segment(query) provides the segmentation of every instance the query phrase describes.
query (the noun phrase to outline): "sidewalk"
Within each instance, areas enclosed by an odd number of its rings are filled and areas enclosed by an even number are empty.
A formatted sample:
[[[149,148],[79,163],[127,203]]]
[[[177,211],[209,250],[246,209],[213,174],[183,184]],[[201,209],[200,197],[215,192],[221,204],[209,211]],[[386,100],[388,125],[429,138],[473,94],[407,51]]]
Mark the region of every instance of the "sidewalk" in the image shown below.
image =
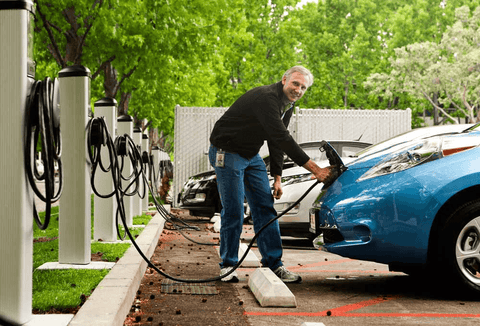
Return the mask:
[[[230,325],[249,326],[243,304],[235,284],[218,281],[207,283],[177,283],[161,275],[148,266],[133,245],[132,245],[99,284],[78,312],[74,315],[34,315],[28,326],[73,326],[170,325]],[[194,243],[183,236],[157,212],[152,218],[136,241],[142,251],[156,267],[165,273],[179,279],[208,279],[219,275],[219,264],[218,246],[213,245],[219,242],[219,234],[213,231],[213,225],[208,219],[191,216],[186,211],[174,210],[173,214],[192,226],[197,226],[200,230],[187,230],[183,231],[186,236],[202,244]],[[171,211],[168,205],[166,210]]]
[[[207,283],[184,283],[176,282],[162,276],[148,267],[139,287],[130,311],[125,321],[125,325],[129,326],[146,325],[180,325],[184,326],[203,325],[231,325],[246,326],[250,325],[245,314],[243,302],[239,297],[236,284],[219,281]],[[170,229],[170,224],[166,225],[151,260],[156,267],[169,275],[179,279],[196,280],[218,277],[220,269],[218,264],[220,260],[215,244],[219,242],[219,234],[211,232],[213,228],[208,219],[199,219],[183,213],[182,218],[190,225],[199,227],[200,231],[184,231],[185,235],[202,244],[195,243],[185,238],[178,232]]]
[[[101,325],[109,326],[116,325],[123,325],[125,318],[129,311],[139,285],[147,267],[147,263],[142,258],[133,245],[132,245],[97,287],[69,324],[70,326]],[[158,212],[153,217],[140,235],[136,240],[143,253],[148,257],[151,257],[155,249],[158,239],[164,228],[165,221]]]

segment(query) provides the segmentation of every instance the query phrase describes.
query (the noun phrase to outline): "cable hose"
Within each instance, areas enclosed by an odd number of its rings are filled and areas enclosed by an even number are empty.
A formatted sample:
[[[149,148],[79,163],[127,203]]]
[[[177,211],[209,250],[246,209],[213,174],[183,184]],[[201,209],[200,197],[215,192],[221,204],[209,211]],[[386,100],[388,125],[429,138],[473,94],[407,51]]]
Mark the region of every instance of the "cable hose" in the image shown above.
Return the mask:
[[[152,268],[160,274],[165,277],[170,279],[174,281],[188,283],[203,283],[216,281],[228,276],[236,270],[241,264],[245,259],[248,253],[253,246],[256,240],[263,230],[275,221],[287,213],[302,201],[320,182],[316,181],[300,198],[284,211],[276,217],[271,220],[266,224],[257,232],[248,245],[247,249],[243,255],[239,260],[236,265],[234,265],[230,271],[224,275],[206,279],[182,279],[174,277],[163,272],[156,267],[143,253],[136,243],[128,229],[126,231],[135,248],[146,262],[147,262],[148,266]],[[219,244],[205,243],[201,243],[194,240],[188,237],[179,230],[177,229],[185,238],[197,244],[206,245],[217,245]],[[154,196],[153,196],[155,203],[157,207],[159,206]],[[144,175],[144,181],[147,181]],[[162,205],[162,209],[166,211]]]
[[[236,265],[233,266],[231,270],[224,275],[205,279],[182,279],[171,276],[157,268],[142,251],[131,234],[126,222],[123,200],[123,196],[121,193],[121,185],[114,183],[115,187],[114,193],[117,200],[117,219],[119,215],[123,224],[125,232],[140,256],[144,259],[148,266],[161,275],[174,281],[188,283],[204,283],[216,281],[226,277],[235,271],[242,263],[256,240],[263,230],[269,226],[275,221],[287,213],[303,200],[314,187],[320,183],[316,181],[298,200],[285,210],[267,223],[257,232],[250,242],[243,256],[239,260]],[[100,119],[101,128],[105,131],[105,135],[107,138],[107,144],[113,144],[104,119],[100,118],[93,118],[92,120],[96,119]],[[162,217],[167,221],[169,220],[168,215],[168,211],[165,215],[166,209],[158,209],[160,205],[158,204],[152,190],[152,197],[153,197],[157,208]],[[116,160],[116,148],[113,146],[108,146],[110,159]],[[111,169],[112,179],[116,180],[114,169]],[[144,182],[148,183],[144,174],[143,173]],[[135,145],[133,148],[138,152],[138,149]],[[92,160],[93,165],[98,164],[93,161]],[[131,138],[125,134],[124,137]],[[95,180],[92,177],[92,182]]]
[[[39,229],[44,230],[47,228],[50,222],[52,204],[59,200],[63,189],[63,171],[61,157],[62,150],[60,129],[58,113],[54,109],[56,93],[55,85],[51,79],[47,77],[42,81],[35,81],[32,86],[30,95],[27,100],[25,115],[26,117],[24,135],[25,144],[24,151],[24,166],[27,178],[35,195],[46,204],[45,215],[43,223],[38,214],[36,207],[35,200],[33,202],[33,213],[34,219]],[[44,169],[43,173],[39,173],[35,160],[36,146],[40,143],[41,147],[41,159]],[[45,187],[45,196],[36,185],[36,181],[44,181]],[[59,185],[55,192],[55,169],[58,168]]]
[[[86,127],[87,138],[88,156],[91,166],[91,184],[93,193],[101,198],[109,198],[115,195],[119,192],[117,202],[118,206],[116,215],[117,235],[122,240],[126,238],[126,233],[120,235],[119,220],[125,215],[121,213],[124,209],[123,197],[139,194],[138,192],[141,176],[144,175],[144,168],[143,164],[138,164],[141,160],[141,156],[132,138],[127,134],[119,136],[114,143],[110,136],[108,127],[103,117],[91,118]],[[109,193],[103,194],[99,192],[95,185],[95,177],[99,166],[101,171],[106,173],[110,172],[112,176],[112,181],[115,188]],[[133,168],[131,175],[125,177],[122,173],[124,164],[123,156],[128,156]],[[101,151],[102,147],[106,147],[108,151],[110,164],[107,167],[102,160]],[[125,155],[121,155],[123,163],[119,163],[117,150],[120,146],[120,142],[124,142]],[[184,227],[177,226],[174,221],[163,214],[164,219],[173,225],[178,229],[182,229]],[[130,183],[126,184],[126,190],[122,190],[122,180]],[[135,183],[135,188],[130,192],[126,191]],[[196,229],[181,221],[186,226],[185,228]],[[165,209],[157,203],[155,207]],[[143,195],[145,197],[146,188]]]
[[[233,266],[231,270],[224,275],[206,279],[185,279],[177,278],[167,274],[156,267],[143,253],[135,241],[127,227],[126,231],[132,243],[143,259],[147,262],[148,266],[153,269],[161,275],[174,281],[188,283],[204,283],[216,281],[226,277],[235,271],[242,263],[245,259],[249,251],[252,247],[255,241],[264,229],[277,220],[285,214],[296,206],[300,201],[304,199],[307,194],[317,185],[319,184],[319,181],[316,181],[297,201],[276,217],[272,219],[259,230],[252,239],[245,252],[243,256],[239,260],[236,265]]]

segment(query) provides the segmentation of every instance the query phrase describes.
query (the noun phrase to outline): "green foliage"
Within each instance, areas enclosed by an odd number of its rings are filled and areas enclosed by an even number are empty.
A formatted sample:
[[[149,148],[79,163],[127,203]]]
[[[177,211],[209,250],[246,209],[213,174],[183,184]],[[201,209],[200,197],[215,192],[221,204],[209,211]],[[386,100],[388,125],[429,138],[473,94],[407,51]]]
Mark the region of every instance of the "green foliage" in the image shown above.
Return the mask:
[[[475,107],[480,103],[480,82],[478,78],[480,50],[478,43],[478,36],[480,32],[480,5],[471,15],[469,7],[465,6],[456,9],[456,22],[451,26],[447,27],[439,42],[426,41],[412,44],[394,49],[395,55],[389,58],[391,69],[390,73],[378,73],[372,74],[364,85],[373,94],[390,98],[398,94],[409,94],[413,97],[426,100],[452,121],[456,121],[455,116],[468,116],[470,121],[475,121]],[[448,112],[447,108],[454,109],[454,113]]]
[[[439,44],[448,27],[455,23],[455,9],[466,5],[472,12],[479,3],[475,0],[361,0],[357,1],[329,0],[306,4],[302,9],[295,8],[296,0],[174,0],[127,0],[123,1],[107,0],[93,3],[85,0],[36,0],[37,6],[35,53],[37,64],[37,78],[55,77],[60,69],[71,64],[83,64],[92,71],[91,102],[113,94],[119,104],[125,104],[129,113],[139,119],[147,119],[151,127],[156,127],[169,137],[173,134],[175,106],[229,106],[245,91],[254,87],[279,81],[286,70],[295,64],[302,64],[311,70],[315,77],[314,83],[297,105],[309,108],[329,108],[402,109],[419,105],[418,96],[410,89],[402,91],[391,88],[382,93],[371,93],[363,86],[370,75],[392,73],[390,59],[398,54],[395,50],[416,43]],[[464,56],[465,61],[474,59]]]

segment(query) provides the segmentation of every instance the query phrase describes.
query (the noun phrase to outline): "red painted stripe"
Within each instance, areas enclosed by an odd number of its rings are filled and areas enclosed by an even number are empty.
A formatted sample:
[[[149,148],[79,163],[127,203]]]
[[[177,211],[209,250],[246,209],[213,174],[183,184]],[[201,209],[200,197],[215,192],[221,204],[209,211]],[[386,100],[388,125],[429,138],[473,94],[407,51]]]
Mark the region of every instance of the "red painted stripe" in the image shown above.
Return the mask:
[[[357,303],[344,306],[332,309],[319,312],[245,312],[246,315],[253,315],[260,316],[258,315],[267,316],[306,316],[311,317],[324,316],[328,316],[326,312],[330,312],[332,316],[351,315],[345,312],[377,304],[381,302],[392,300],[398,297],[381,297],[373,299],[364,301]]]
[[[362,270],[295,270],[296,273],[301,273],[299,274],[308,273],[323,273],[354,274],[356,273],[361,274],[385,274],[400,275],[404,275],[403,273],[399,272],[384,271]],[[251,272],[256,270],[256,268],[244,268],[240,267],[236,270],[244,272]],[[288,266],[287,269],[291,270]]]
[[[426,317],[435,318],[480,318],[480,314],[456,314],[434,313],[370,313],[349,313],[342,315],[338,315],[336,316],[349,317],[415,317],[422,318]]]
[[[425,317],[436,318],[480,318],[480,314],[456,314],[434,313],[339,313],[335,314],[333,313],[328,317],[414,317],[421,318]],[[312,313],[306,312],[245,312],[244,315],[255,316],[287,316],[310,317],[319,317],[328,316],[327,311]]]
[[[389,296],[383,297],[384,296],[373,299],[364,301],[336,308],[330,310],[332,314],[344,314],[349,311],[356,310],[366,307],[378,304],[384,302],[397,299],[400,296],[393,296],[387,297]]]
[[[316,317],[324,316],[337,317],[419,317],[442,318],[480,318],[480,314],[459,314],[437,313],[394,313],[396,312],[388,313],[353,313],[349,311],[356,310],[388,301],[397,299],[401,296],[393,296],[389,297],[381,297],[352,304],[319,312],[245,312],[244,315],[257,316],[293,316]]]
[[[326,261],[310,264],[300,265],[292,266],[290,266],[286,267],[290,270],[291,269],[301,269],[313,267],[324,266],[349,262],[353,261],[353,259],[346,258],[344,259],[340,259],[336,260]]]

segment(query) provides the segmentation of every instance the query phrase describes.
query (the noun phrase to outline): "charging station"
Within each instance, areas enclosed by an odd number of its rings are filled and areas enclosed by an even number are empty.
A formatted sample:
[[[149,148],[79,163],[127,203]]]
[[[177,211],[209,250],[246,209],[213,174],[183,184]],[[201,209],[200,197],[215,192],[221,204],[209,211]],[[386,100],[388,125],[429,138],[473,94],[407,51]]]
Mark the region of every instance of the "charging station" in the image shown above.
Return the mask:
[[[59,72],[60,90],[60,105],[62,113],[60,118],[62,129],[67,131],[62,134],[63,150],[62,154],[65,179],[65,184],[60,202],[59,237],[59,264],[89,264],[91,260],[91,201],[90,166],[87,161],[86,128],[89,118],[90,82],[90,70],[83,66],[77,65],[64,68]]]
[[[35,69],[33,59],[33,16],[34,12],[33,1],[0,1],[0,108],[3,123],[0,129],[0,136],[3,141],[0,144],[0,179],[2,183],[0,199],[0,206],[3,210],[0,232],[0,295],[0,316],[19,324],[24,324],[32,318],[33,219],[33,194],[25,178],[24,157],[24,129],[26,117],[25,110],[29,87],[33,81]]]
[[[142,215],[142,208],[143,204],[142,202],[142,198],[140,198],[140,194],[144,193],[145,189],[143,179],[142,179],[140,180],[139,181],[139,192],[140,193],[135,196],[133,196],[133,205],[132,212],[133,216],[137,216]],[[140,153],[142,153],[142,133],[140,128],[136,126],[133,130],[133,134],[132,138],[134,142],[139,150]],[[140,165],[143,162],[139,162]]]
[[[115,219],[117,207],[116,197],[102,198],[96,195],[94,196],[94,239],[109,242],[115,242],[117,238]],[[108,129],[111,135],[115,135],[117,127],[116,112],[117,101],[113,98],[104,98],[95,102],[94,106],[95,110],[95,116],[104,118]],[[95,175],[94,183],[97,191],[101,194],[106,194],[111,193],[114,189],[114,183],[110,173],[103,173],[99,170]],[[101,160],[107,169],[112,167],[112,163],[106,146],[103,146],[100,154]]]
[[[133,134],[133,118],[128,115],[122,115],[117,118],[117,137],[127,134],[131,138]],[[124,203],[125,215],[126,223],[129,228],[133,226],[133,196],[124,196],[123,199]],[[133,173],[133,169],[132,164],[129,158],[125,155],[123,163],[122,172],[123,177],[128,177]],[[127,192],[132,190],[133,186],[128,189],[126,189],[130,182],[131,181],[122,180],[122,189]]]
[[[149,169],[149,139],[147,134],[143,133],[142,136],[142,156],[146,161],[147,162],[143,162],[145,169]],[[140,213],[141,216],[143,212],[144,211],[148,211],[149,195],[149,187],[147,183],[149,180],[148,176],[150,175],[149,171],[145,170],[145,175],[147,176],[146,180],[142,179],[142,183],[145,191],[145,195],[143,199],[142,200],[142,209]]]
[[[151,179],[152,187],[154,191],[154,194],[157,195],[158,191],[159,188],[161,184],[160,169],[160,148],[157,146],[153,146],[152,149],[152,156],[151,154],[152,162],[152,170],[150,174],[151,175]]]

